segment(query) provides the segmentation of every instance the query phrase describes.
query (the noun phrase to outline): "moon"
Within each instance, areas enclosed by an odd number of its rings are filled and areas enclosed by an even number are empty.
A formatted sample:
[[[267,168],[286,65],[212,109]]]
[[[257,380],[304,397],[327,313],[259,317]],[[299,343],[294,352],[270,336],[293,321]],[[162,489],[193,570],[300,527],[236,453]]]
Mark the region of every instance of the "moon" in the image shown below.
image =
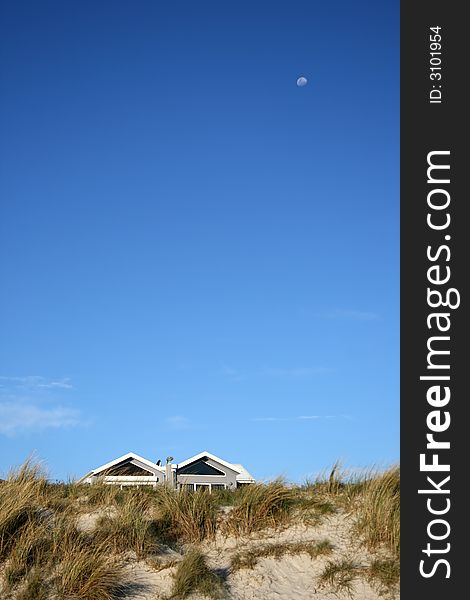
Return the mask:
[[[296,83],[298,87],[303,87],[307,85],[308,81],[306,77],[302,76],[301,76],[297,79]]]

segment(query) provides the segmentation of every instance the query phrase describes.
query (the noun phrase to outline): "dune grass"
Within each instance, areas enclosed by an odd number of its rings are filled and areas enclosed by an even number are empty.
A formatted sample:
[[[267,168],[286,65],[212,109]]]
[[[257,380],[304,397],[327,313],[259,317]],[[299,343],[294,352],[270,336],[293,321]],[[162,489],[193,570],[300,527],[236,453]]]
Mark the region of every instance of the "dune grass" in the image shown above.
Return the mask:
[[[321,583],[338,593],[351,594],[356,579],[360,577],[367,581],[382,595],[397,590],[399,580],[400,516],[400,480],[398,467],[355,477],[348,476],[337,462],[328,473],[302,486],[290,486],[281,481],[209,493],[203,489],[196,492],[177,491],[165,486],[154,489],[124,489],[99,483],[90,486],[71,482],[62,484],[49,483],[42,467],[30,460],[0,483],[0,567],[2,592],[18,600],[111,600],[122,594],[126,580],[124,560],[127,552],[133,551],[139,559],[153,560],[155,569],[176,567],[172,598],[184,598],[196,589],[214,599],[227,596],[227,587],[223,579],[209,568],[200,550],[193,548],[180,559],[165,561],[159,554],[163,543],[180,548],[214,538],[218,531],[226,536],[242,537],[267,529],[277,529],[297,523],[315,525],[323,518],[340,511],[355,520],[354,535],[363,540],[371,552],[379,552],[371,562],[361,566],[344,558],[329,560],[321,576]],[[275,557],[307,553],[312,559],[331,552],[331,545],[324,541],[320,543],[291,542],[267,544],[236,553],[232,558],[231,570],[254,568],[261,557]],[[77,529],[77,516],[97,511],[103,514],[92,531],[82,532]],[[229,512],[220,509],[227,505],[232,506]]]
[[[215,497],[203,489],[196,492],[189,492],[184,490],[178,491],[163,485],[155,496],[155,500],[158,511],[159,532],[162,538],[170,543],[175,541],[186,542],[199,542],[205,539],[213,538],[216,532],[218,511]]]
[[[325,502],[335,507],[348,510],[354,503],[356,498],[360,496],[369,477],[373,476],[373,470],[365,471],[361,473],[352,473],[343,467],[338,460],[329,470],[320,474],[314,479],[307,479],[300,489],[308,495],[316,498],[318,502]]]
[[[95,539],[104,544],[115,553],[125,552],[131,550],[135,552],[138,558],[143,558],[157,553],[160,547],[159,530],[157,522],[149,516],[147,498],[136,490],[135,494],[131,492],[122,502],[115,507],[115,514],[102,516],[98,521],[94,533]]]
[[[383,546],[389,550],[395,558],[399,558],[400,546],[400,474],[399,467],[393,467],[368,479],[365,483],[361,496],[361,501],[358,506],[357,530],[363,537],[369,548],[373,550]]]
[[[15,596],[16,600],[48,600],[49,596],[48,590],[48,586],[45,582],[39,570],[35,568],[30,570],[21,587],[17,592]]]
[[[123,562],[117,556],[112,554],[108,545],[78,531],[73,523],[65,519],[54,530],[52,554],[54,565],[51,575],[51,583],[57,598],[65,600],[71,598],[78,600],[112,600],[118,591],[123,590],[124,582]]]
[[[33,523],[39,522],[41,518],[42,501],[47,483],[45,476],[39,466],[28,461],[16,472],[11,472],[6,480],[0,487],[0,561],[5,559],[16,544],[16,540],[22,531],[31,529]]]
[[[258,563],[260,558],[272,557],[278,559],[286,555],[308,554],[312,560],[321,555],[327,555],[331,553],[333,548],[331,544],[328,540],[323,540],[319,542],[288,542],[272,544],[267,544],[236,553],[232,558],[231,565],[231,571],[235,572],[241,569],[253,569]]]
[[[42,469],[31,461],[27,461],[22,467],[11,473],[0,486],[0,561],[3,565],[3,580],[5,592],[14,593],[16,600],[42,600],[52,595],[59,600],[65,599],[84,600],[111,600],[121,585],[123,570],[116,558],[110,555],[109,549],[77,531],[73,512],[65,504],[57,511],[57,491],[49,484]],[[56,507],[55,513],[51,506]]]
[[[342,468],[339,463],[335,463],[329,473],[321,475],[313,481],[307,481],[301,488],[305,508],[311,502],[318,505],[319,511],[326,510],[325,514],[330,510],[340,508],[347,511],[356,518],[356,531],[364,540],[369,549],[376,550],[380,547],[385,548],[395,557],[399,557],[400,543],[400,472],[398,466],[394,466],[382,472],[373,469],[351,476]]]
[[[241,488],[240,493],[236,496],[234,507],[223,525],[223,529],[226,534],[238,536],[249,534],[262,529],[279,527],[287,522],[294,508],[297,496],[295,489],[288,487],[280,481],[267,484],[255,484]]]
[[[399,590],[400,572],[400,567],[399,560],[395,558],[387,559],[375,559],[369,564],[360,564],[349,558],[341,558],[336,560],[329,560],[321,574],[319,580],[321,585],[328,588],[335,594],[344,594],[352,598],[354,595],[354,584],[359,579],[366,580],[377,592],[380,596],[384,597],[395,598]]]
[[[378,591],[381,596],[389,595],[393,597],[396,591],[397,593],[400,580],[400,563],[398,558],[393,558],[389,559],[375,559],[370,565],[367,570],[367,579],[372,586]]]
[[[205,557],[199,549],[195,548],[191,548],[179,563],[176,571],[174,577],[172,592],[169,598],[176,600],[182,600],[194,592],[198,592],[203,595],[214,600],[222,600],[228,597],[228,591],[223,578],[218,575],[208,567]]]
[[[345,558],[337,560],[329,560],[319,578],[320,584],[330,588],[336,594],[345,594],[352,598],[354,589],[354,581],[363,574],[363,568],[353,560]]]
[[[113,600],[118,592],[124,589],[123,572],[123,564],[114,557],[110,556],[108,548],[104,546],[75,543],[59,560],[57,566],[57,573],[52,581],[57,597],[64,600],[71,598],[78,600]]]

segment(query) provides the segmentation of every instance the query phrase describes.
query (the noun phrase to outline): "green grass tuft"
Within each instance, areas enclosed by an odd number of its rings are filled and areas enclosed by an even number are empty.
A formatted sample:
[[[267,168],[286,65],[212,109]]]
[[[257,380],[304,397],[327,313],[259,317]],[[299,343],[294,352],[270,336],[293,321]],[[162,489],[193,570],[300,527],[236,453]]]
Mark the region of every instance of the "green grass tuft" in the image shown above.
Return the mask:
[[[330,587],[335,594],[345,594],[352,598],[354,590],[354,582],[358,577],[362,575],[362,567],[353,561],[348,559],[329,560],[320,576],[319,580],[322,585]]]
[[[255,484],[242,488],[237,496],[234,507],[225,522],[223,528],[226,534],[230,534],[238,536],[271,527],[275,528],[286,523],[291,515],[296,502],[297,494],[296,490],[280,482],[275,482],[268,484]]]
[[[194,592],[198,592],[214,600],[222,600],[228,597],[228,592],[223,578],[218,575],[209,569],[204,555],[197,548],[191,548],[179,563],[176,573],[174,575],[174,582],[172,592],[170,598],[176,600],[182,600]]]
[[[231,571],[234,572],[241,569],[253,569],[257,564],[260,558],[271,557],[279,559],[286,555],[296,555],[304,553],[309,555],[312,560],[321,555],[327,555],[331,553],[333,548],[331,544],[328,540],[323,540],[319,542],[301,542],[269,544],[253,548],[249,550],[236,553],[233,557],[231,563]]]

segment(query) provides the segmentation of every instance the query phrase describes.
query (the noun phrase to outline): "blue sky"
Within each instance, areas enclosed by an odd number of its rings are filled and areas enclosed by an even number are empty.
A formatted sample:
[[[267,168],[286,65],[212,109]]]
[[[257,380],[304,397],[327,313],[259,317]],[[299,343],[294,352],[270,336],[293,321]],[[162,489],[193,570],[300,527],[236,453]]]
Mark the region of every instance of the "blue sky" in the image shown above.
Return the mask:
[[[1,200],[0,471],[4,473],[32,452],[45,461],[53,478],[73,477],[131,450],[156,461],[172,454],[178,462],[205,449],[229,461],[241,462],[258,478],[282,475],[297,481],[340,460],[351,467],[395,462],[399,452],[399,2],[278,2],[30,1],[1,4],[0,105]],[[308,86],[296,87],[299,75],[308,77]]]

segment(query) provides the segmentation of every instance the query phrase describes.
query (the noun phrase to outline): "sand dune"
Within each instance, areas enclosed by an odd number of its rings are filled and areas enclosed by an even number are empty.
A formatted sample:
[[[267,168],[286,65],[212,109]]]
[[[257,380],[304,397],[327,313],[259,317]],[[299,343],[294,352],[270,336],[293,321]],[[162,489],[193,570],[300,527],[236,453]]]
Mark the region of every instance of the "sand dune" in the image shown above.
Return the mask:
[[[317,526],[294,525],[279,531],[267,531],[241,539],[218,535],[214,541],[204,543],[200,546],[207,558],[210,568],[225,575],[229,596],[233,600],[339,600],[378,600],[384,597],[377,588],[373,588],[360,573],[360,569],[370,565],[375,556],[368,553],[355,537],[352,531],[352,518],[341,512],[324,518],[323,522]],[[157,572],[142,561],[129,562],[129,573],[135,584],[134,590],[130,588],[125,600],[154,600],[170,596],[176,566],[161,569]],[[240,569],[231,573],[231,563],[235,554],[269,546],[302,542],[320,542],[326,539],[332,543],[332,553],[312,559],[306,552],[279,558],[261,557],[253,569]],[[342,559],[350,560],[359,567],[359,573],[352,582],[352,593],[335,591],[329,586],[321,583],[320,577],[328,561],[336,561]],[[174,552],[170,559],[177,562],[182,556]],[[388,598],[398,598],[400,594],[396,591],[388,594]],[[192,594],[193,600],[203,600],[204,596]]]

